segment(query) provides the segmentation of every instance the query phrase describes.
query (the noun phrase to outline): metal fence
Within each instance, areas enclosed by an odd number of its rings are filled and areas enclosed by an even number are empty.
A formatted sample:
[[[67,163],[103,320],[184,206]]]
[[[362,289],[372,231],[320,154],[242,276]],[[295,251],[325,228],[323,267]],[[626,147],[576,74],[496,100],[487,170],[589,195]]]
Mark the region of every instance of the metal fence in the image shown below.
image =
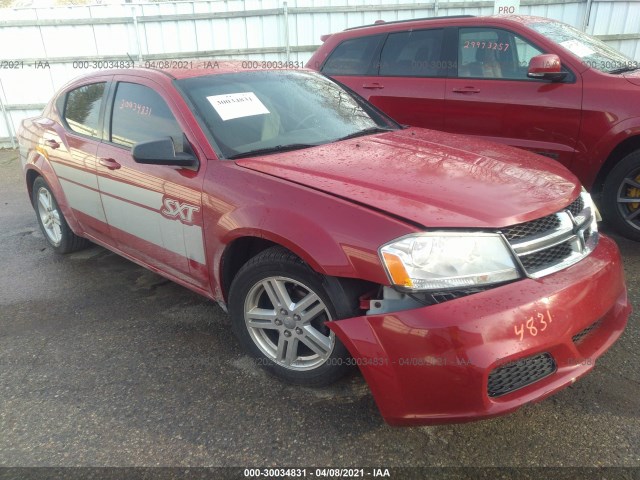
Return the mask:
[[[306,62],[320,42],[320,35],[382,20],[388,21],[447,15],[492,15],[493,0],[449,1],[432,0],[427,3],[386,0],[287,0],[210,0],[166,3],[79,6],[40,8],[0,9],[0,146],[10,143],[20,121],[29,116],[37,115],[54,92],[66,82],[83,73],[110,66],[113,62],[133,60],[142,65],[155,60],[183,58],[281,60]],[[521,0],[521,14],[544,16],[568,23],[595,35],[635,60],[640,60],[640,0]]]

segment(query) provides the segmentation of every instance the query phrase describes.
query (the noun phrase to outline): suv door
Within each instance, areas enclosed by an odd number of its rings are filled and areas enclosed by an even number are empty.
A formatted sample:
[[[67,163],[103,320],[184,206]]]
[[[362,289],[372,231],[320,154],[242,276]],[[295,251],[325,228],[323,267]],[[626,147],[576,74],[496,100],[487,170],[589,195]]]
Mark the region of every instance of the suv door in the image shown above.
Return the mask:
[[[92,83],[74,87],[59,97],[56,105],[62,125],[52,122],[45,126],[42,138],[47,156],[59,182],[65,197],[74,217],[85,232],[96,239],[108,242],[109,230],[99,196],[96,172],[96,154],[102,133],[102,114],[104,110],[107,86],[111,76],[102,78],[92,78]]]
[[[458,28],[457,63],[457,77],[447,78],[444,130],[450,132],[472,135],[526,149],[556,159],[569,167],[576,150],[581,118],[582,90],[582,78],[569,70],[565,81],[554,83],[527,77],[528,64],[532,57],[545,52],[523,37],[507,30],[490,27]]]
[[[371,102],[400,123],[427,128],[442,129],[445,95],[445,78],[448,66],[442,59],[444,28],[434,29],[400,31],[346,40],[336,47],[322,67],[321,71],[344,84]]]
[[[165,271],[186,282],[203,287],[207,285],[207,274],[202,226],[202,187],[206,162],[200,162],[197,169],[160,165],[140,164],[134,161],[131,151],[134,144],[171,136],[176,151],[195,153],[188,138],[191,134],[176,107],[161,94],[162,89],[153,82],[139,77],[116,76],[107,109],[108,126],[105,141],[98,147],[98,181],[102,202],[111,233],[121,251],[151,266]]]
[[[382,45],[387,34],[377,34],[345,40],[338,45],[319,69],[322,73],[340,82],[374,104],[383,93],[384,86],[379,83],[377,75],[378,69],[378,61]]]
[[[426,128],[442,129],[445,97],[445,80],[448,63],[442,60],[442,52],[444,29],[405,31],[390,33],[381,51],[377,81],[379,89],[371,91],[370,101],[400,123]]]

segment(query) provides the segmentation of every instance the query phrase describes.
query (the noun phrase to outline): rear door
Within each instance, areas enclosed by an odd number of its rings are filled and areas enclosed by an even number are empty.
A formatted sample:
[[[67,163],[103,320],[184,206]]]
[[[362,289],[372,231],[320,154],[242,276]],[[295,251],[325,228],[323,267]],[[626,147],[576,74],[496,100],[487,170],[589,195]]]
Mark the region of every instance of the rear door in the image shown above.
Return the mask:
[[[581,77],[570,70],[566,81],[555,83],[527,78],[528,61],[534,56],[546,52],[525,38],[510,31],[491,27],[469,28],[459,28],[457,40],[457,77],[447,78],[444,130],[483,138],[526,149],[556,159],[569,167],[576,150],[581,117],[582,91]]]
[[[130,152],[135,143],[171,136],[176,152],[196,153],[193,146],[192,136],[182,115],[157,83],[138,77],[116,76],[112,93],[108,101],[107,116],[109,123],[105,140],[98,148],[98,182],[107,222],[119,249],[151,266],[167,272],[189,283],[205,288],[207,284],[207,273],[202,226],[202,187],[206,162],[202,160],[196,169],[172,166],[137,164]]]
[[[400,123],[427,128],[442,129],[445,94],[445,79],[449,62],[443,60],[444,28],[402,31],[347,40],[336,47],[323,66],[321,71],[351,88]]]
[[[425,128],[442,129],[445,97],[445,79],[448,65],[441,57],[445,29],[414,30],[389,33],[381,52],[377,80],[379,88],[371,92],[370,100],[397,121],[401,123]]]
[[[42,138],[42,150],[46,153],[74,217],[86,233],[99,240],[109,243],[109,230],[100,199],[96,174],[96,154],[102,133],[102,120],[108,83],[111,77],[96,77],[89,83],[75,87],[59,97],[56,107],[60,115],[62,125],[50,121],[46,126]]]
[[[337,46],[329,56],[321,68],[322,73],[333,78],[351,89],[376,105],[379,98],[385,95],[384,86],[378,80],[378,61],[382,46],[386,38],[386,34],[377,34],[345,40]]]

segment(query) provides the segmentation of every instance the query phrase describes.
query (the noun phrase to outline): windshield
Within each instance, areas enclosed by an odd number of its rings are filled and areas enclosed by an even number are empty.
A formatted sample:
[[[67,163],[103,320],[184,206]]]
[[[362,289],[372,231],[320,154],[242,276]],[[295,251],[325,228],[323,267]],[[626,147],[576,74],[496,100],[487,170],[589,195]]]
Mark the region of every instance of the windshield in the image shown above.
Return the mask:
[[[330,80],[316,73],[291,70],[277,71],[252,71],[215,75],[179,80],[177,84],[195,106],[198,116],[215,141],[218,148],[225,158],[237,158],[303,148],[329,143],[350,137],[399,128],[397,124],[362,100]]]
[[[568,25],[557,22],[544,22],[539,21],[527,24],[529,27],[562,46],[578,57],[582,59],[583,64],[606,73],[615,73],[618,71],[624,71],[636,69],[640,67],[637,61],[631,59],[597,39],[586,34]]]

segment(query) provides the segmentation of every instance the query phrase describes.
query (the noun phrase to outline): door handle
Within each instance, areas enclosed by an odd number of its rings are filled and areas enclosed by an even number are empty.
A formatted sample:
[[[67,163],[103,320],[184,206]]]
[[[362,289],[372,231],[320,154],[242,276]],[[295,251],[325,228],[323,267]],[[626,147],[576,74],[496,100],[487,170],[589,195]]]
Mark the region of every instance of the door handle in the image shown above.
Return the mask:
[[[60,147],[60,145],[56,140],[50,139],[48,139],[44,141],[44,143],[45,145],[53,149],[56,149]]]
[[[111,158],[99,158],[98,160],[99,164],[104,166],[111,170],[115,170],[121,168],[121,164],[120,164],[115,160]]]
[[[464,87],[462,88],[455,88],[451,91],[455,93],[467,94],[471,94],[480,93],[480,89],[473,87]]]
[[[363,84],[362,88],[369,89],[382,89],[385,87],[381,84],[376,82],[372,83],[369,83]]]

